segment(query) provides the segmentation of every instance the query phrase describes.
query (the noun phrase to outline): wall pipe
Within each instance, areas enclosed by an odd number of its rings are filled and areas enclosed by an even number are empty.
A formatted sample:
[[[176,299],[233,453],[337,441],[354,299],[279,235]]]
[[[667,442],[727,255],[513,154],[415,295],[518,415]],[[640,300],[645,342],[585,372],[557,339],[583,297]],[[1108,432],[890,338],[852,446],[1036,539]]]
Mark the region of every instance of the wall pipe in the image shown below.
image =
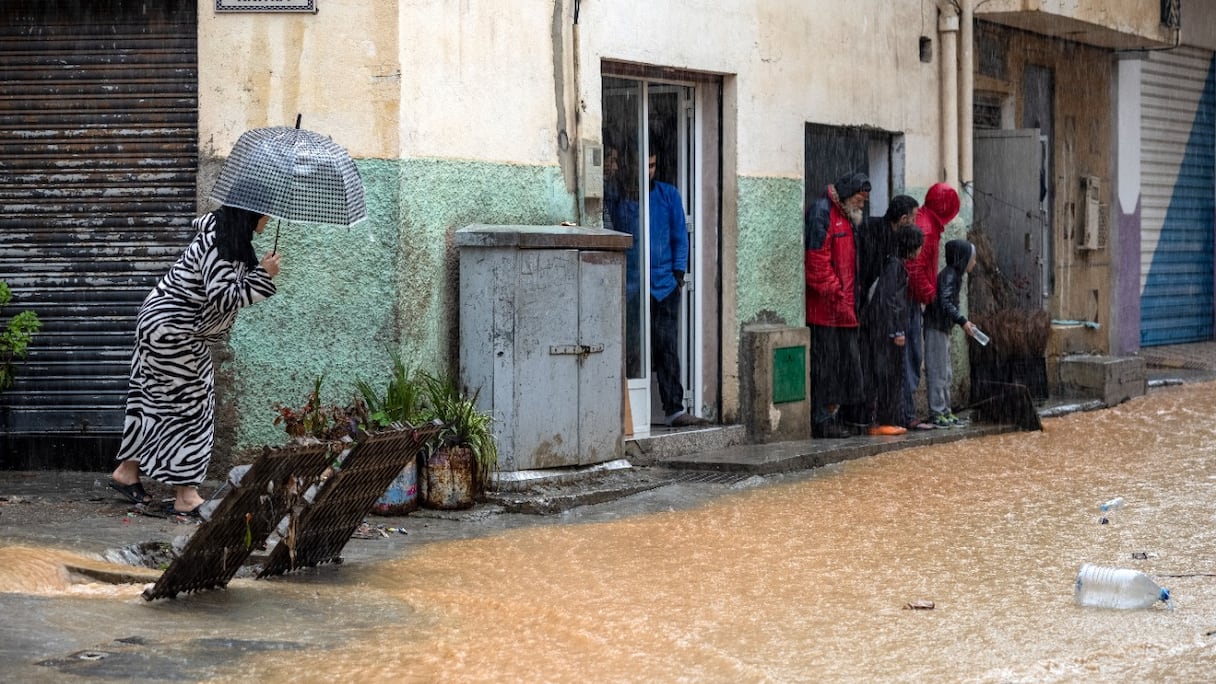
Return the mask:
[[[974,33],[976,0],[960,0],[959,62],[958,66],[959,76],[959,175],[962,186],[960,189],[970,194],[974,183],[973,158],[973,111],[975,44]]]
[[[940,87],[941,101],[941,120],[940,137],[942,169],[942,176],[939,180],[958,188],[959,170],[959,98],[958,77],[959,69],[957,49],[959,26],[959,17],[954,12],[953,7],[949,4],[939,7],[938,27],[939,39],[941,47],[941,83]]]

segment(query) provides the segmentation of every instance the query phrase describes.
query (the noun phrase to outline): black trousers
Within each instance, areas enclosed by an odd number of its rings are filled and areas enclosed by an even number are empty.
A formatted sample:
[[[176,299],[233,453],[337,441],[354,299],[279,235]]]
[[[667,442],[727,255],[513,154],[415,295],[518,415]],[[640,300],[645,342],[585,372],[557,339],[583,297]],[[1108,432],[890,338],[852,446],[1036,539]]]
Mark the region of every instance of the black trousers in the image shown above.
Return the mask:
[[[651,297],[651,325],[652,367],[657,379],[659,394],[665,417],[668,417],[684,409],[683,400],[684,389],[680,380],[680,362],[678,350],[681,291],[678,288],[661,301]]]
[[[850,407],[861,404],[865,401],[863,374],[861,366],[858,328],[845,328],[810,325],[811,331],[811,389],[812,421],[817,424],[822,424],[835,417],[830,407]]]

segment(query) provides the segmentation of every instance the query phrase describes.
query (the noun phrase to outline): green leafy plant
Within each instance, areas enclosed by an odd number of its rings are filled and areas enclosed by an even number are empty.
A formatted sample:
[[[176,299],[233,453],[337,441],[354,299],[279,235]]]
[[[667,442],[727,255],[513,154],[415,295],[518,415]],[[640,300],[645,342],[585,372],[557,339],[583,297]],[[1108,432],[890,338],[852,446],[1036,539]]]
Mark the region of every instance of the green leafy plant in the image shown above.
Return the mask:
[[[425,389],[427,404],[427,418],[440,421],[443,425],[436,438],[441,446],[467,447],[472,451],[477,464],[477,488],[484,488],[490,474],[497,466],[498,454],[497,445],[492,432],[493,417],[477,409],[478,391],[470,395],[461,388],[454,377],[447,375],[438,376],[423,372],[420,376],[420,381]]]
[[[385,428],[396,425],[418,425],[426,420],[424,413],[426,409],[424,390],[417,373],[406,367],[399,354],[394,353],[392,357],[392,370],[389,381],[383,393],[377,391],[371,383],[362,379],[357,380],[355,385],[367,408],[367,415],[368,426],[374,428]]]
[[[13,361],[23,359],[28,355],[28,348],[34,334],[41,329],[42,323],[33,311],[22,311],[14,316],[0,332],[0,392],[6,389],[13,384]],[[11,302],[12,292],[6,282],[0,280],[0,312]]]

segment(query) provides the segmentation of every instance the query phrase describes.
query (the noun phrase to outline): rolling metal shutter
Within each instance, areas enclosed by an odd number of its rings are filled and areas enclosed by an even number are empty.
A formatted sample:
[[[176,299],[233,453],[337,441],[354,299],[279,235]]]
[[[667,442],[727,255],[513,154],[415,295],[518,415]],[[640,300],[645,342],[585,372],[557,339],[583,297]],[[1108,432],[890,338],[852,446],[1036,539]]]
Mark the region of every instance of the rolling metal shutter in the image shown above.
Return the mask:
[[[15,297],[0,319],[30,308],[44,322],[26,361],[16,367],[16,385],[0,394],[0,433],[8,443],[16,435],[114,437],[121,432],[135,315],[144,296],[189,240],[198,161],[197,128],[197,21],[195,0],[21,0],[0,5],[0,260],[0,277],[11,285]]]
[[[1142,137],[1141,344],[1147,346],[1211,340],[1213,336],[1214,236],[1214,211],[1216,193],[1216,63],[1211,52],[1185,47],[1150,54],[1142,69]]]

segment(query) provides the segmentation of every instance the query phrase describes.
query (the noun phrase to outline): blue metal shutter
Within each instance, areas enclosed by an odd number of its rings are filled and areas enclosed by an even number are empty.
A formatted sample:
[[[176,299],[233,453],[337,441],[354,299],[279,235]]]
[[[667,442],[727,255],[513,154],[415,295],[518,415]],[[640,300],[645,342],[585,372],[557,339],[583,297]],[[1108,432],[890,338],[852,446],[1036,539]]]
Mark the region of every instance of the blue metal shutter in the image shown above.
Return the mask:
[[[1186,47],[1150,54],[1142,70],[1142,113],[1141,296],[1141,345],[1149,346],[1211,340],[1213,336],[1214,299],[1214,207],[1216,203],[1216,63],[1211,52]]]

